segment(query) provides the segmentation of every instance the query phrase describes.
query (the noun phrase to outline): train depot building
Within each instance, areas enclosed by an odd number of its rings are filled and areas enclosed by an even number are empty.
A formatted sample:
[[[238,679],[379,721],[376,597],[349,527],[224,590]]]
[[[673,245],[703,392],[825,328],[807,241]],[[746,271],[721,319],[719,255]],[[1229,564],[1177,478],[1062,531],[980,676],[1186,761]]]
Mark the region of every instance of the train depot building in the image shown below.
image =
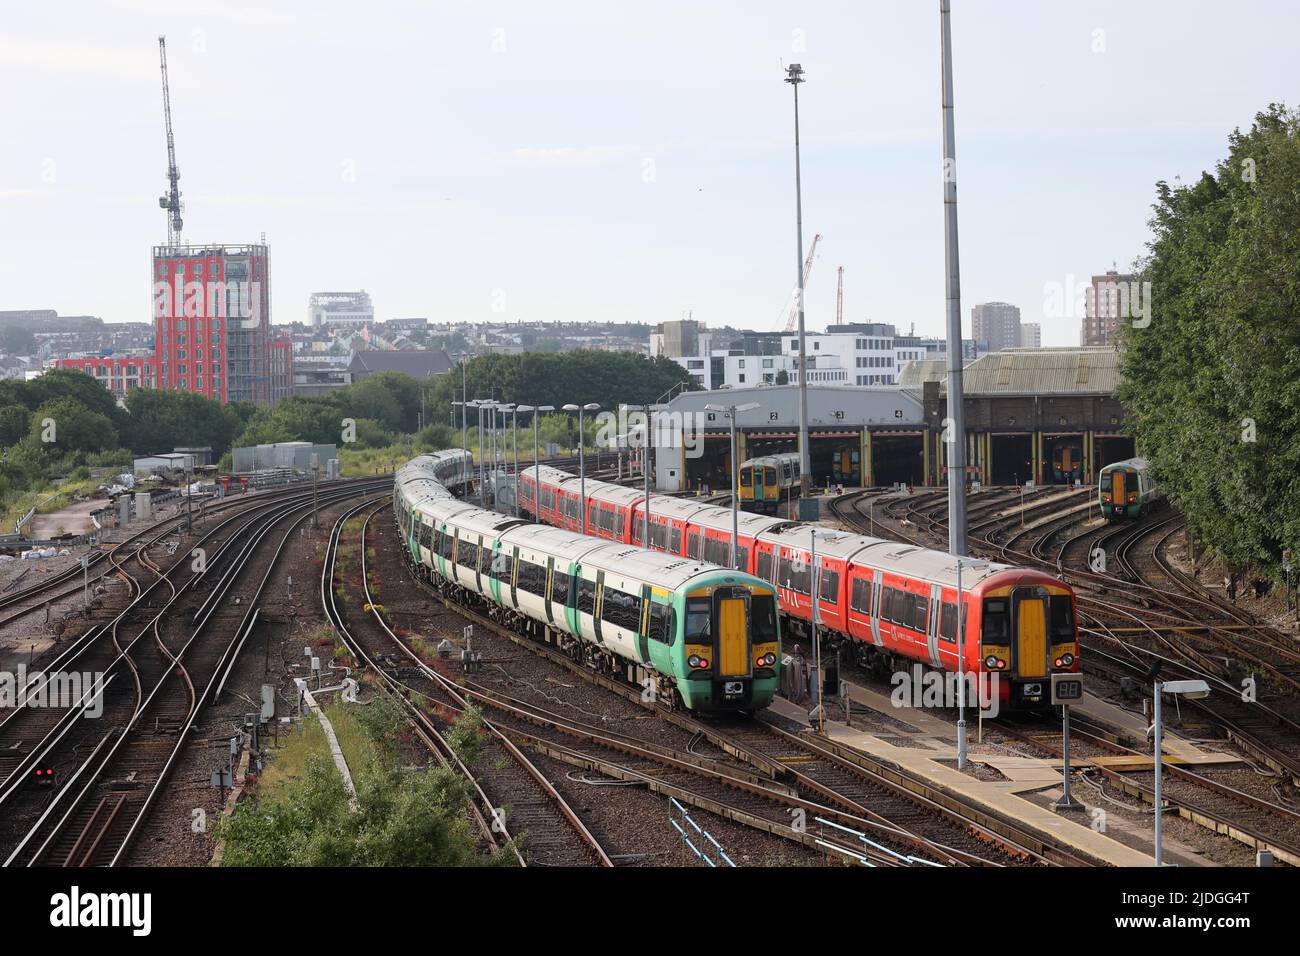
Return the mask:
[[[968,363],[963,371],[966,455],[970,477],[985,484],[1054,484],[1091,483],[1103,466],[1133,456],[1133,440],[1122,434],[1123,411],[1115,394],[1119,381],[1118,354],[1109,347],[1017,349],[988,354]],[[945,483],[946,357],[915,362],[903,369],[898,386],[807,386],[811,476],[814,485],[875,486],[903,483],[919,487]],[[798,450],[799,400],[797,384],[680,393],[667,404],[657,407],[654,430],[656,485],[661,491],[729,487],[731,421],[728,413],[705,407],[758,405],[737,413],[738,460]]]

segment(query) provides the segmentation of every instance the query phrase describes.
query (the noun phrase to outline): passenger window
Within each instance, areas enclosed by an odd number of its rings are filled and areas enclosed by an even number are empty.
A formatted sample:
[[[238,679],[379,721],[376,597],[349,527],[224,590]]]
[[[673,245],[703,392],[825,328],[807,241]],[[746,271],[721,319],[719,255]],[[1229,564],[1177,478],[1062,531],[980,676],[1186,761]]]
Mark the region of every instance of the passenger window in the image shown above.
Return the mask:
[[[870,616],[871,581],[866,578],[854,578],[852,584],[850,602],[851,609],[857,613]]]

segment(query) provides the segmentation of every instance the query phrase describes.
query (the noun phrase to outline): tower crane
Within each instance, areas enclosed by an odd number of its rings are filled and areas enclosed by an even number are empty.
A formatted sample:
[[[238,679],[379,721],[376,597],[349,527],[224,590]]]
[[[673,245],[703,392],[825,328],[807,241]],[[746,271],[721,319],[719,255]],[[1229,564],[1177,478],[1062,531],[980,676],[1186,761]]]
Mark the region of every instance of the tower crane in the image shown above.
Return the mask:
[[[805,292],[808,279],[814,259],[814,255],[818,242],[822,238],[821,234],[815,234],[803,267],[803,275]],[[799,304],[796,290],[788,315],[784,332],[789,333],[797,329]]]
[[[176,160],[170,103],[165,41],[165,36],[159,36],[160,59],[165,123],[168,155],[168,175],[169,187],[168,192],[159,198],[159,206],[168,212],[168,247],[175,247],[180,244],[183,221],[181,213],[183,209],[178,184],[180,174]]]

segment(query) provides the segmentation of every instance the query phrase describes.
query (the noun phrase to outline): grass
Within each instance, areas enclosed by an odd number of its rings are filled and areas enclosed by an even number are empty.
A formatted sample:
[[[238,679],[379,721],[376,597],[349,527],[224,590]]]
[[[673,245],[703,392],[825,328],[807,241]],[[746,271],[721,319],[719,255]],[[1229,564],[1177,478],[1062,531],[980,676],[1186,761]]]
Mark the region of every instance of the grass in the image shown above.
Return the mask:
[[[64,481],[21,493],[0,512],[0,529],[7,533],[13,528],[16,521],[24,516],[35,505],[39,514],[47,514],[61,509],[73,503],[74,497],[78,495],[84,498],[92,495],[104,482],[94,478]],[[105,506],[109,502],[105,499]]]
[[[282,731],[280,737],[281,747],[267,750],[270,756],[258,780],[258,801],[277,801],[291,781],[300,779],[304,776],[308,760],[312,755],[330,758],[328,742],[322,726],[316,715],[308,714],[297,726],[295,730],[287,735]]]

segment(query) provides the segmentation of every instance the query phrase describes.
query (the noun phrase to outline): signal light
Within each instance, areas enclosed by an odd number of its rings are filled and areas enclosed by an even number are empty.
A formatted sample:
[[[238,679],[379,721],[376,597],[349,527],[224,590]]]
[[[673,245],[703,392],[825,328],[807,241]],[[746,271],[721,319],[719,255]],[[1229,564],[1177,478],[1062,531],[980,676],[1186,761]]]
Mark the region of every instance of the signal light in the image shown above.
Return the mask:
[[[38,784],[44,786],[51,786],[55,784],[56,780],[56,771],[52,768],[44,768],[46,769],[37,768],[34,773]]]

